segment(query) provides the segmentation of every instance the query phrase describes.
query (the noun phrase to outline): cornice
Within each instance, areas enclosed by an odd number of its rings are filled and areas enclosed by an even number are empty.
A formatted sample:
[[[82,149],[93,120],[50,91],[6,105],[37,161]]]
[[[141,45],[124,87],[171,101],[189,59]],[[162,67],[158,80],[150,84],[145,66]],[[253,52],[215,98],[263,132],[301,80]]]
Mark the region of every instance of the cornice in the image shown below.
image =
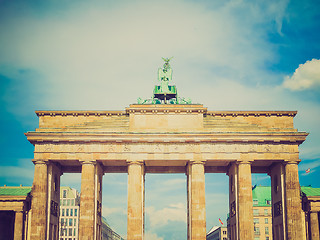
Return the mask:
[[[53,110],[55,111],[35,111],[35,112],[38,117],[43,116],[49,116],[53,117],[56,116],[75,116],[73,117],[82,116],[120,116],[127,115],[125,111],[57,111]]]
[[[291,132],[279,133],[277,132],[265,133],[203,133],[134,133],[71,133],[63,132],[63,135],[59,132],[49,133],[51,132],[29,132],[25,134],[27,138],[32,144],[51,143],[80,143],[84,144],[89,143],[195,143],[193,144],[202,143],[247,143],[266,144],[270,143],[275,144],[300,144],[305,141],[305,140],[309,133],[301,132]]]
[[[253,116],[257,117],[262,116],[270,117],[271,116],[275,116],[279,117],[286,116],[295,117],[297,113],[297,111],[207,111],[206,115],[209,116],[219,116],[223,117],[230,116],[235,117],[242,116],[244,117]]]
[[[207,108],[200,105],[130,105],[130,107],[126,108],[125,111],[88,111],[84,110],[78,111],[66,111],[54,110],[34,111],[38,117],[43,116],[52,116],[50,117],[59,116],[75,116],[73,117],[82,116],[127,116],[132,113],[150,113],[154,114],[161,113],[176,113],[174,114],[183,113],[200,113],[206,116],[211,116],[230,117],[228,116],[236,117],[240,116],[245,117],[253,116],[258,117],[263,116],[267,117],[274,116],[280,117],[284,116],[295,117],[298,111],[207,111]]]
[[[143,114],[148,113],[148,114],[169,113],[177,114],[181,113],[191,113],[204,114],[207,112],[207,108],[205,106],[204,108],[202,104],[183,104],[185,105],[179,104],[131,104],[130,107],[126,107],[126,113],[129,114]]]

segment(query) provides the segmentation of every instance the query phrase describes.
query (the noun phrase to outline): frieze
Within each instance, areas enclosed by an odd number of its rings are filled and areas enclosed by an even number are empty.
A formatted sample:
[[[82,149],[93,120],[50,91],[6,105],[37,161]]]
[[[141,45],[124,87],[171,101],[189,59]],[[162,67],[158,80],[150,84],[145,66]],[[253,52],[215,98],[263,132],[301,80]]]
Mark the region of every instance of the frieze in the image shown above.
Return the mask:
[[[153,142],[145,143],[134,142],[134,143],[125,142],[119,143],[114,143],[100,144],[96,143],[84,144],[78,144],[74,143],[70,144],[40,144],[36,145],[35,152],[40,153],[123,153],[121,152],[130,153],[146,152],[153,153],[160,153],[164,152],[177,153],[200,152],[205,153],[227,153],[231,152],[236,153],[285,153],[298,153],[298,147],[293,145],[269,144],[239,144],[195,143],[157,143]]]

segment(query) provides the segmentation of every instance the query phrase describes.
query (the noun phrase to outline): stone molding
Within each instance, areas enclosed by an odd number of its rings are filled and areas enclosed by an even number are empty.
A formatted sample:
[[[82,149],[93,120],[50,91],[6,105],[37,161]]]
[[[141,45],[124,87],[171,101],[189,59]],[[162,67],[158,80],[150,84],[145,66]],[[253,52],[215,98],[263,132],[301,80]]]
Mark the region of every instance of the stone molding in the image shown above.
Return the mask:
[[[308,133],[299,133],[295,132],[277,133],[271,132],[270,134],[266,133],[201,133],[196,135],[184,133],[175,134],[165,133],[150,133],[142,135],[138,133],[133,134],[123,133],[117,133],[116,137],[113,133],[83,133],[79,134],[75,133],[65,133],[62,135],[58,131],[57,133],[41,132],[29,132],[25,134],[30,142],[33,144],[46,143],[76,143],[83,144],[90,143],[227,143],[254,144],[252,143],[261,144],[296,144],[300,145],[307,137]]]
[[[73,117],[82,116],[120,116],[127,115],[125,111],[35,111],[35,112],[38,117],[43,116],[52,116],[50,117],[59,116],[75,116]]]
[[[258,117],[263,116],[269,117],[271,116],[275,116],[279,117],[286,116],[295,117],[297,113],[297,111],[209,111],[208,110],[207,115],[212,116],[219,116],[224,117],[229,116],[236,117],[241,116],[245,117],[252,116]]]
[[[79,161],[81,165],[82,165],[88,164],[95,165],[98,163],[94,160],[81,160]]]
[[[144,165],[144,161],[129,160],[128,160],[125,162],[129,165]]]
[[[284,163],[287,164],[294,164],[298,165],[301,161],[301,159],[296,159],[298,160],[284,160]]]
[[[35,164],[33,165],[40,164],[44,164],[48,165],[49,164],[48,160],[40,159],[34,159],[31,161]]]

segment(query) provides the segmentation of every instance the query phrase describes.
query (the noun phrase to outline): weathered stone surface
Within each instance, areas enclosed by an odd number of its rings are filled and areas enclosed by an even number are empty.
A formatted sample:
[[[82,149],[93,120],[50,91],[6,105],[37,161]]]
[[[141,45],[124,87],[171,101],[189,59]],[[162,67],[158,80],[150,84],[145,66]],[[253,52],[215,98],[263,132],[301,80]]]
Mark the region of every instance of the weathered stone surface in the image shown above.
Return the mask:
[[[300,192],[300,188],[298,172],[298,162],[291,161],[286,163],[285,168],[285,191],[286,209],[287,239],[289,240],[300,239],[304,239],[302,223],[301,218],[301,207]]]
[[[95,230],[94,232],[95,226],[95,169],[95,163],[93,162],[87,161],[82,163],[81,184],[80,207],[79,231],[79,240],[93,240],[94,238]]]
[[[23,211],[16,211],[15,213],[15,217],[14,234],[14,240],[23,240],[24,234],[23,235],[24,222],[24,215]]]
[[[32,204],[31,233],[31,239],[36,240],[41,240],[46,239],[47,233],[47,212],[48,190],[48,184],[47,180],[48,176],[47,167],[47,162],[41,161],[34,161],[35,165],[34,178],[32,190]]]
[[[187,176],[188,182],[187,180],[188,186],[188,239],[193,240],[206,240],[206,222],[205,199],[205,182],[204,165],[204,161],[191,161],[188,166]]]
[[[144,233],[144,167],[142,162],[134,161],[130,161],[128,164],[128,204],[127,227],[127,240],[139,240],[143,239]]]
[[[29,141],[35,145],[34,160],[56,162],[61,168],[61,172],[82,172],[81,207],[80,236],[85,239],[99,238],[99,220],[97,208],[102,201],[98,188],[104,172],[128,172],[128,239],[143,239],[144,209],[144,173],[181,173],[189,171],[188,182],[189,239],[205,239],[205,226],[204,173],[228,173],[230,182],[230,209],[235,213],[230,219],[232,239],[253,239],[253,223],[248,219],[252,218],[252,212],[249,208],[252,203],[250,199],[251,171],[257,173],[269,173],[277,165],[281,166],[285,160],[294,160],[299,158],[298,146],[306,139],[307,133],[297,131],[293,125],[293,118],[297,112],[289,111],[209,111],[200,104],[180,105],[145,105],[133,104],[124,111],[36,111],[39,118],[39,128],[26,134]],[[279,231],[294,239],[300,236],[295,229],[299,213],[293,209],[297,206],[297,184],[299,185],[296,167],[286,166],[281,175],[284,179],[281,186],[287,199],[279,198],[284,207],[289,206],[288,212],[281,221],[276,220],[281,226]],[[48,201],[48,192],[45,185],[48,171],[36,165],[34,189],[36,204],[41,200]],[[42,202],[41,209],[36,207],[33,213],[34,239],[45,239],[46,226],[46,205]],[[96,168],[97,164],[101,165],[100,174]],[[193,164],[200,159],[204,164]],[[250,163],[243,163],[249,159]],[[50,218],[49,223],[55,220]]]

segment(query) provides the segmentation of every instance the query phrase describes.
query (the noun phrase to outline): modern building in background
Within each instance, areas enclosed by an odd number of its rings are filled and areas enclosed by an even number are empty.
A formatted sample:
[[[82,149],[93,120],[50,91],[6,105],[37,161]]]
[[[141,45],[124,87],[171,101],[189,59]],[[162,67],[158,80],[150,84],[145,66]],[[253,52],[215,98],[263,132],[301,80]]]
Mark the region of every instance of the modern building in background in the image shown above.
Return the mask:
[[[109,224],[108,224],[106,219],[103,216],[102,218],[102,240],[124,240],[120,235],[113,230],[112,229]]]
[[[206,240],[226,240],[228,239],[227,228],[227,227],[220,226],[216,226],[214,227],[207,233]]]
[[[68,187],[60,187],[60,204],[59,233],[59,239],[62,240],[77,240],[78,238],[79,222],[80,200],[80,193],[75,189]]]
[[[60,187],[60,206],[59,235],[59,240],[79,240],[79,221],[80,201],[80,193],[75,189],[68,187]],[[103,216],[102,219],[102,240],[125,240],[121,236],[114,231],[112,229]]]
[[[254,235],[254,240],[272,240],[272,210],[271,191],[271,187],[263,186],[254,186],[252,190],[253,201]]]

